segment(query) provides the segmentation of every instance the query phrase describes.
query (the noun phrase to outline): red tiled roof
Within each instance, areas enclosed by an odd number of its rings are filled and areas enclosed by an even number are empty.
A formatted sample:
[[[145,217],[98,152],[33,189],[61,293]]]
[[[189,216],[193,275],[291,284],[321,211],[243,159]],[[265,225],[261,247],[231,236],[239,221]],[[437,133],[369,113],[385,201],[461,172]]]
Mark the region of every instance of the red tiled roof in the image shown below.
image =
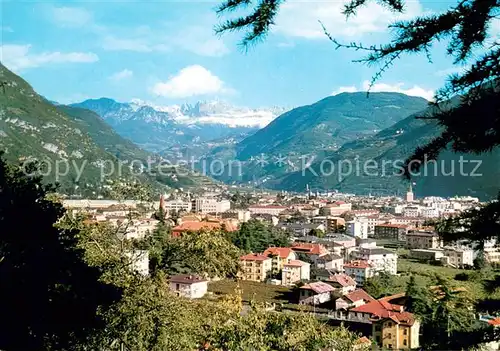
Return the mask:
[[[368,293],[362,289],[356,289],[356,290],[352,292],[345,295],[344,297],[351,301],[352,302],[363,300],[367,302],[370,302],[376,300],[371,296]]]
[[[360,260],[356,261],[352,261],[344,264],[343,268],[360,268],[364,269],[372,267],[370,263],[366,261]]]
[[[309,263],[304,262],[300,260],[291,260],[291,261],[285,264],[284,266],[288,266],[301,267],[308,264]]]
[[[488,321],[488,324],[495,326],[500,326],[500,316],[499,318],[493,319]]]
[[[318,255],[326,254],[327,252],[326,248],[323,245],[314,243],[294,243],[292,247],[292,250],[297,251],[307,251],[306,253]]]
[[[290,248],[272,247],[270,247],[264,251],[263,255],[267,256],[272,255],[276,255],[283,259],[287,258],[292,252],[292,249]]]
[[[379,299],[370,302],[364,305],[352,309],[349,311],[357,312],[366,313],[370,314],[372,319],[375,320],[387,319],[388,318],[399,324],[412,325],[415,321],[414,315],[409,312],[403,311],[403,306],[390,303],[383,299]],[[393,296],[389,298],[393,298]]]
[[[264,261],[270,258],[261,254],[248,254],[246,255],[242,256],[241,255],[240,260],[259,261]]]
[[[339,284],[343,287],[352,286],[356,286],[356,281],[355,283],[354,279],[347,275],[342,273],[338,274],[335,274],[331,276],[330,276],[328,280],[331,282],[335,282]]]
[[[303,289],[312,290],[318,294],[327,292],[331,292],[335,290],[332,286],[326,283],[322,282],[314,282],[312,283],[306,284],[300,287],[300,289]]]

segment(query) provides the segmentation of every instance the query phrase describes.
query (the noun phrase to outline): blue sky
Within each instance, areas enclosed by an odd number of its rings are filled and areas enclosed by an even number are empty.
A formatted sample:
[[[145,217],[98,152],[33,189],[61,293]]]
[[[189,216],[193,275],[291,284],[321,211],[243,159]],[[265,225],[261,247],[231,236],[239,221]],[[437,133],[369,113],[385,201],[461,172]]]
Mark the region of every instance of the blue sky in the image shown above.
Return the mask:
[[[390,13],[374,4],[361,11],[357,17],[347,22],[339,12],[344,0],[326,1],[294,1],[284,4],[276,26],[266,40],[245,53],[237,46],[239,34],[232,34],[218,38],[213,33],[213,26],[219,22],[213,11],[218,2],[200,1],[94,1],[34,2],[2,1],[1,30],[2,62],[31,83],[39,93],[51,99],[66,103],[104,96],[123,101],[139,99],[158,104],[175,104],[205,99],[219,98],[241,106],[295,106],[312,103],[335,92],[362,90],[377,68],[351,62],[359,53],[335,49],[323,34],[317,20],[322,20],[333,36],[342,41],[354,41],[366,43],[382,43],[390,38],[385,25],[394,20]],[[433,48],[434,64],[428,64],[424,56],[406,57],[385,74],[374,89],[407,92],[414,95],[428,96],[443,84],[447,72],[452,71],[451,59],[444,55],[444,45]],[[456,1],[407,0],[407,16],[439,11],[448,7]]]

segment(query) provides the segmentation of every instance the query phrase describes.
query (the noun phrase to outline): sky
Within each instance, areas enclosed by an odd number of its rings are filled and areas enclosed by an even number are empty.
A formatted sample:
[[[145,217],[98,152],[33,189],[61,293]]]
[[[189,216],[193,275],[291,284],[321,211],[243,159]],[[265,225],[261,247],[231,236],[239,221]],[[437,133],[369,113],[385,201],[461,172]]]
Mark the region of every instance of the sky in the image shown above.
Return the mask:
[[[213,26],[232,15],[217,18],[214,10],[218,3],[210,1],[126,1],[10,1],[0,0],[0,51],[2,63],[25,79],[43,96],[62,103],[78,102],[90,98],[108,97],[120,101],[138,99],[159,105],[190,103],[200,100],[220,99],[241,106],[257,107],[272,106],[293,107],[312,103],[332,94],[365,90],[377,68],[351,61],[362,57],[362,53],[343,49],[337,50],[323,33],[319,20],[323,23],[332,36],[340,41],[373,44],[387,42],[392,37],[386,26],[397,19],[404,19],[427,13],[439,12],[454,4],[455,0],[407,0],[407,11],[397,18],[385,9],[373,3],[359,11],[357,16],[347,21],[340,12],[345,0],[320,1],[290,0],[283,5],[272,31],[265,40],[246,51],[237,45],[242,36],[238,32],[216,37]],[[434,90],[442,86],[447,75],[455,71],[451,58],[446,56],[444,43],[432,48],[433,64],[429,63],[424,55],[405,56],[377,81],[372,91],[397,91],[430,99]]]

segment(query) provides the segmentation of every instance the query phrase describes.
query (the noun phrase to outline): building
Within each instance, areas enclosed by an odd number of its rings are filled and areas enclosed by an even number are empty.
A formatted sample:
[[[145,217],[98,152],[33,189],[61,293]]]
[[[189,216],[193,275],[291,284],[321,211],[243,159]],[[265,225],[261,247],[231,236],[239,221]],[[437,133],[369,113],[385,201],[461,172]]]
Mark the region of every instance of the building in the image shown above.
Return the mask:
[[[141,240],[147,235],[153,232],[158,225],[159,221],[154,219],[145,219],[141,220],[136,220],[130,221],[127,225],[126,231],[125,235],[126,239],[134,239]]]
[[[352,309],[348,312],[360,316],[359,319],[371,321],[372,327],[372,338],[378,346],[384,349],[409,350],[419,348],[419,340],[420,324],[413,314],[405,311],[403,306],[390,303],[386,297],[378,300],[373,301]]]
[[[407,193],[406,194],[406,202],[413,202],[414,200],[414,194],[412,189],[412,185],[411,182]]]
[[[191,299],[200,298],[204,296],[207,292],[208,288],[208,280],[207,280],[195,275],[176,275],[171,277],[169,284],[170,290],[177,294],[177,295]]]
[[[332,292],[336,291],[332,286],[326,283],[322,282],[312,282],[314,283],[305,284],[299,288],[300,293],[299,300],[299,304],[318,305],[330,301],[332,297]]]
[[[283,268],[285,264],[297,259],[295,252],[290,248],[270,247],[263,252],[263,255],[272,258],[272,272],[276,274],[280,272]]]
[[[208,214],[206,213],[218,213],[225,212],[230,210],[230,200],[219,200],[211,198],[199,198],[194,200],[193,201],[193,212]]]
[[[223,219],[235,219],[242,223],[249,221],[251,219],[251,215],[250,211],[246,210],[228,210],[230,211],[223,212],[219,214],[219,217]]]
[[[326,228],[322,223],[283,223],[278,225],[279,229],[285,230],[291,233],[295,236],[307,236],[311,231],[312,230],[319,230],[323,232],[325,232]]]
[[[321,256],[325,255],[329,253],[328,251],[323,245],[315,243],[300,243],[296,242],[292,244],[292,249],[295,253],[300,254],[300,253],[308,255],[310,259],[310,260],[315,261]]]
[[[362,289],[357,289],[353,291],[344,295],[336,300],[335,301],[335,310],[355,308],[375,300],[375,299]]]
[[[420,208],[417,206],[410,206],[403,208],[403,216],[406,217],[419,217],[420,215]]]
[[[467,248],[463,248],[445,247],[443,250],[445,258],[447,256],[447,263],[454,267],[460,268],[466,266],[473,266],[473,250]]]
[[[436,261],[441,260],[442,257],[444,257],[444,253],[442,249],[413,249],[411,250],[410,251],[410,258],[415,259],[427,261]]]
[[[315,264],[317,268],[329,270],[329,271],[342,272],[343,270],[343,264],[344,260],[342,256],[335,254],[331,253],[319,257],[316,261]]]
[[[166,213],[170,213],[174,211],[177,213],[182,212],[191,212],[193,208],[192,202],[190,201],[186,201],[179,199],[173,199],[175,200],[163,201],[163,208]]]
[[[322,215],[331,216],[340,216],[347,212],[351,211],[352,207],[352,204],[341,201],[338,201],[332,204],[326,204],[325,206],[321,207],[320,212]]]
[[[360,285],[364,284],[366,280],[374,276],[374,271],[373,267],[370,263],[366,261],[356,260],[357,261],[352,261],[348,263],[344,263],[344,270],[345,274],[353,278],[356,283]]]
[[[375,273],[379,272],[383,272],[394,275],[397,274],[397,254],[389,250],[382,247],[371,247],[369,248],[358,248],[358,250],[352,252],[352,257],[356,260],[361,260],[369,262],[372,266]]]
[[[205,220],[201,221],[188,221],[184,222],[179,225],[172,228],[172,236],[177,237],[187,232],[197,232],[203,230],[219,230],[224,229],[229,232],[232,232],[238,230],[237,226],[234,222],[227,220],[228,221],[212,220]]]
[[[275,216],[277,216],[284,211],[288,209],[289,208],[285,206],[267,205],[253,205],[248,208],[251,214],[265,214]]]
[[[146,276],[149,275],[149,251],[145,250],[135,250],[126,252],[126,255],[130,261],[130,267],[135,271],[142,275]]]
[[[243,280],[247,280],[260,282],[264,281],[269,277],[272,272],[272,258],[268,257],[261,254],[249,254],[240,257],[240,262],[242,267],[242,271],[241,275]]]
[[[324,225],[327,232],[336,232],[345,227],[346,226],[345,219],[341,217],[329,216],[316,216],[311,219],[312,223],[318,224],[322,224]]]
[[[327,282],[331,285],[339,292],[343,295],[353,291],[356,289],[357,283],[352,277],[346,274],[340,273],[338,274],[330,275],[328,279],[327,278]]]
[[[375,225],[374,236],[375,239],[388,239],[396,241],[406,241],[406,235],[408,231],[408,226],[403,224],[392,224],[387,223],[383,224]]]
[[[377,215],[381,212],[380,211],[376,209],[364,209],[360,210],[354,210],[350,211],[350,214],[352,214],[354,218],[365,217],[367,217]]]
[[[406,235],[406,245],[408,249],[436,249],[442,247],[442,241],[437,233],[433,232],[423,231],[409,231]]]
[[[302,280],[310,280],[310,264],[306,262],[298,260],[292,260],[289,262],[284,264],[281,277],[282,279],[282,285],[289,286],[294,284]]]
[[[334,233],[336,234],[328,234],[327,237],[328,240],[345,248],[354,248],[356,245],[356,241],[355,237],[339,233]]]
[[[363,217],[360,217],[346,223],[346,233],[352,236],[364,239],[368,238],[368,219]]]

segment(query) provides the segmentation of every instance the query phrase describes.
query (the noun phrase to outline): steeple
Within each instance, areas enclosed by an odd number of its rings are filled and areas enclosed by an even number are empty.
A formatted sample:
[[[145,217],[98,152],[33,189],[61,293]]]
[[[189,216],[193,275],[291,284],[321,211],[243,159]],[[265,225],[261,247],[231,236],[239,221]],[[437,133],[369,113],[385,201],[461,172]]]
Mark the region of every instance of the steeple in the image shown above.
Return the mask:
[[[406,202],[413,202],[414,200],[414,195],[412,187],[412,183],[410,182],[409,186],[408,191],[406,194]]]

